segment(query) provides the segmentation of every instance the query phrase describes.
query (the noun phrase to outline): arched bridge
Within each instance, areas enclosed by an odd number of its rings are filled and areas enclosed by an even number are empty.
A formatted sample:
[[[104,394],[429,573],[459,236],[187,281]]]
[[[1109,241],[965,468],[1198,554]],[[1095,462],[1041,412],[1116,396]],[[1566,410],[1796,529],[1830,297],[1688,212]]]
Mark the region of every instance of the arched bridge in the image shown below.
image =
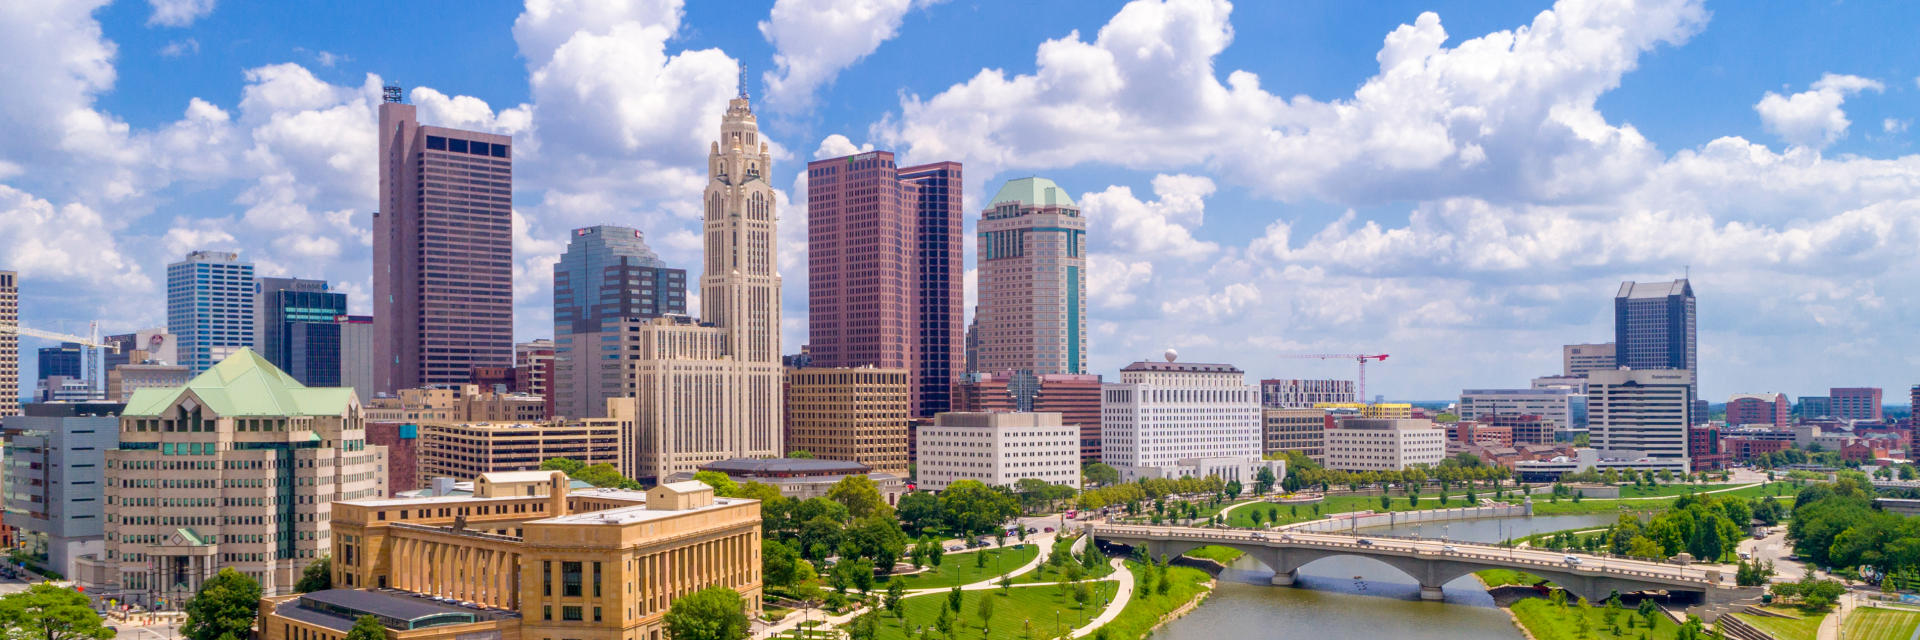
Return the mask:
[[[1201,546],[1213,545],[1234,548],[1264,563],[1275,571],[1274,585],[1292,585],[1300,567],[1330,556],[1356,556],[1374,559],[1398,569],[1418,581],[1423,599],[1442,600],[1442,585],[1476,571],[1496,568],[1517,569],[1545,578],[1576,594],[1597,602],[1613,592],[1665,590],[1698,594],[1702,604],[1718,604],[1761,595],[1758,587],[1736,587],[1720,570],[1620,558],[1576,555],[1580,563],[1567,562],[1565,553],[1536,549],[1512,548],[1424,539],[1384,538],[1323,533],[1263,532],[1240,529],[1122,525],[1107,524],[1090,528],[1096,540],[1144,548],[1156,557],[1174,557]]]

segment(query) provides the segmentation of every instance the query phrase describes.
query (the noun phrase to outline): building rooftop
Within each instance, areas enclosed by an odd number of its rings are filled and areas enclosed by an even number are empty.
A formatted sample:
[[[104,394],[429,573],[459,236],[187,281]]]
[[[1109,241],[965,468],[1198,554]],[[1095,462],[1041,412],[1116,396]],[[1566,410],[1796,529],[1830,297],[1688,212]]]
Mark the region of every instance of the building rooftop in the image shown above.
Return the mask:
[[[343,416],[354,396],[351,388],[311,388],[305,386],[249,348],[243,348],[189,381],[185,387],[137,389],[127,403],[123,416],[159,416],[183,394],[190,392],[213,413],[224,417],[247,416]]]
[[[1235,365],[1212,363],[1165,362],[1145,361],[1138,361],[1123,367],[1122,372],[1185,372],[1208,373],[1245,373]]]
[[[701,465],[699,469],[703,471],[714,471],[726,474],[751,477],[760,475],[827,474],[857,474],[869,472],[871,467],[857,462],[819,459],[789,458],[757,459],[747,458],[734,458]]]
[[[510,613],[441,602],[424,596],[376,590],[331,589],[304,594],[277,605],[275,611],[285,617],[341,631],[350,630],[359,614],[373,615],[390,629],[405,630],[452,624],[466,624],[484,620],[511,617]]]
[[[1670,282],[1655,282],[1649,283],[1623,282],[1616,296],[1618,298],[1645,299],[1664,298],[1678,295],[1691,296],[1692,293],[1688,279],[1677,279]]]
[[[1029,177],[1007,181],[992,199],[990,206],[997,206],[1004,203],[1015,202],[1038,207],[1053,206],[1072,207],[1076,206],[1066,191],[1049,179],[1038,177]]]
[[[711,511],[755,501],[749,499],[727,498],[714,498],[711,504],[684,510],[652,509],[643,504],[604,510],[572,514],[533,521],[529,524],[633,524],[704,511]],[[705,483],[691,482],[705,487]]]

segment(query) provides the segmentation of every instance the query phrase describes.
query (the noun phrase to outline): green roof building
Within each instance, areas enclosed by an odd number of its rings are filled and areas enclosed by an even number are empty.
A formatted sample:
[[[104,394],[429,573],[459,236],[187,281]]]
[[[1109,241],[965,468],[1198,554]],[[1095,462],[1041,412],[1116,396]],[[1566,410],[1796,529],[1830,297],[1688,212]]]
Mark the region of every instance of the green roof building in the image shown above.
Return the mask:
[[[973,370],[979,372],[1029,371],[1034,374],[1082,374],[1087,372],[1086,220],[1066,190],[1047,178],[1029,177],[1008,181],[994,196],[978,224],[978,305],[969,341],[973,346]]]
[[[179,387],[136,389],[119,421],[119,447],[107,453],[105,550],[76,573],[83,586],[120,594],[124,603],[177,606],[218,570],[230,566],[259,580],[268,595],[290,593],[306,564],[327,554],[332,544],[329,528],[331,502],[385,497],[385,448],[367,445],[360,404],[352,389],[307,387],[251,349],[242,348]]]

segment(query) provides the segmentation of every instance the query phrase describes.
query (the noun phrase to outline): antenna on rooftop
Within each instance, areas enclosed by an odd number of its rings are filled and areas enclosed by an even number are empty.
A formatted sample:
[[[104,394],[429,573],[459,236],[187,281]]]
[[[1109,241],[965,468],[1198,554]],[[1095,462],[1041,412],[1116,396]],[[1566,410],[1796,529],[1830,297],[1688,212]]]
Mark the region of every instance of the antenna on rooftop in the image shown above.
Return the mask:
[[[738,99],[749,99],[747,88],[747,66],[743,61],[738,68]]]
[[[383,101],[389,103],[399,103],[403,102],[402,91],[402,87],[396,84],[388,84],[383,87]]]

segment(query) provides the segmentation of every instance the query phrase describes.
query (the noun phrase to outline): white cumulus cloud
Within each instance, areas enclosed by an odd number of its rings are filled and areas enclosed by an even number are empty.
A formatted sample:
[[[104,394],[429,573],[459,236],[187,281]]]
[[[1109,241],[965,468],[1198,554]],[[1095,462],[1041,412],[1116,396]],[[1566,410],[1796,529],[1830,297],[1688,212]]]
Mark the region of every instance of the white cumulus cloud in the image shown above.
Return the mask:
[[[1881,82],[1863,77],[1827,73],[1809,89],[1786,97],[1770,91],[1754,106],[1766,130],[1792,145],[1822,149],[1844,137],[1851,123],[1842,109],[1843,102],[1851,95],[1868,90],[1878,92],[1885,89]]]
[[[904,16],[912,5],[912,0],[776,0],[767,20],[759,22],[759,31],[776,49],[774,56],[775,69],[763,74],[769,104],[780,111],[804,112],[814,104],[815,91],[823,85],[830,84],[839,72],[872,53],[884,42],[894,37]]]

